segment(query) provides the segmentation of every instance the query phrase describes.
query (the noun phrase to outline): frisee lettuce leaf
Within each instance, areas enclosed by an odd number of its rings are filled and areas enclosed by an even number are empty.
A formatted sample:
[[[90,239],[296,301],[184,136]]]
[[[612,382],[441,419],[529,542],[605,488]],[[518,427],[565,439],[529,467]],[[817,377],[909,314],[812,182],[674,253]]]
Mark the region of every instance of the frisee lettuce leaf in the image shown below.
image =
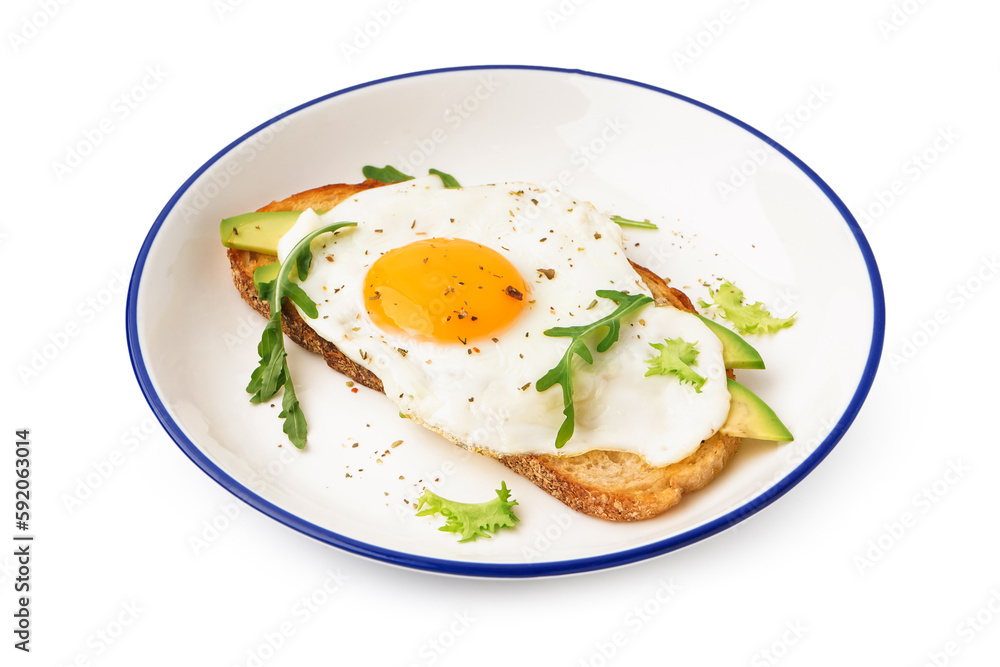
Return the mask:
[[[673,338],[665,339],[663,344],[657,343],[649,343],[652,347],[660,352],[659,356],[645,362],[651,367],[645,374],[646,377],[657,375],[675,375],[681,383],[692,383],[697,393],[701,393],[701,388],[707,380],[692,369],[691,365],[695,363],[699,351],[691,344],[681,338]]]
[[[269,400],[283,387],[282,409],[278,416],[284,420],[283,429],[292,444],[301,449],[306,446],[307,426],[304,414],[297,399],[287,363],[281,320],[282,299],[288,298],[310,318],[318,317],[317,306],[293,279],[293,268],[298,280],[304,280],[308,275],[311,265],[311,241],[320,235],[357,224],[353,222],[341,222],[325,226],[309,234],[297,243],[278,270],[277,276],[267,280],[274,274],[273,265],[260,266],[253,275],[258,291],[258,297],[268,303],[271,314],[258,346],[259,362],[246,389],[251,395],[251,403],[261,403]]]
[[[607,326],[608,330],[595,349],[599,352],[604,352],[619,339],[621,320],[624,316],[653,301],[651,297],[643,294],[629,295],[619,291],[609,290],[597,290],[596,296],[613,300],[619,307],[607,316],[590,324],[571,327],[555,327],[543,331],[543,335],[555,337],[572,337],[571,342],[560,362],[535,383],[537,391],[542,392],[557,384],[561,385],[563,393],[565,419],[557,433],[555,444],[556,448],[561,448],[571,439],[575,428],[575,411],[573,403],[573,391],[571,363],[574,356],[579,355],[587,364],[593,364],[593,357],[584,339],[590,333]]]
[[[503,481],[501,488],[496,490],[497,498],[483,503],[462,503],[444,498],[426,489],[417,502],[417,516],[431,516],[440,514],[446,518],[446,525],[439,527],[440,531],[456,533],[461,535],[460,543],[476,540],[479,536],[489,538],[501,528],[512,528],[519,520],[512,510],[513,506],[518,504],[516,500],[510,500],[510,491]]]
[[[795,321],[795,314],[788,318],[774,318],[761,302],[756,302],[749,304],[744,302],[744,292],[728,281],[724,281],[716,291],[709,289],[709,294],[715,303],[708,303],[703,300],[699,301],[699,305],[704,308],[716,308],[722,311],[721,316],[731,322],[738,333],[743,335],[754,334],[774,333],[784,328],[790,327]]]

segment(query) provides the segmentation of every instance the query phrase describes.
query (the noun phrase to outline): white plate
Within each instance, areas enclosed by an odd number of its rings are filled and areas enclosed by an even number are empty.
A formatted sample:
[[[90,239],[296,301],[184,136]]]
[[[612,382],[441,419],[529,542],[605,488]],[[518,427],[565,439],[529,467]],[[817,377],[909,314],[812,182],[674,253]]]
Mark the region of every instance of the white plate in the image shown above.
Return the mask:
[[[884,336],[884,303],[875,260],[853,216],[816,174],[775,142],[721,111],[653,86],[587,72],[507,66],[446,69],[402,75],[339,91],[290,110],[257,127],[215,155],[180,187],[152,226],[135,264],[128,300],[128,340],[136,376],[156,416],[179,446],[201,469],[245,502],[300,532],[343,549],[392,563],[448,573],[499,577],[562,574],[620,565],[677,549],[735,524],[781,496],[825,457],[851,424],[873,380]],[[361,181],[361,166],[391,164],[408,173],[425,174],[429,166],[452,173],[465,185],[518,179],[557,186],[616,214],[659,222],[660,231],[627,230],[629,255],[698,299],[707,295],[698,279],[728,278],[780,316],[798,313],[796,325],[773,336],[752,338],[768,365],[767,371],[739,371],[739,378],[775,408],[797,440],[783,445],[748,440],[716,481],[657,519],[624,525],[606,522],[575,513],[491,459],[468,453],[407,422],[383,396],[362,388],[356,394],[317,357],[288,344],[299,397],[310,423],[310,445],[301,453],[286,443],[276,407],[250,405],[243,389],[256,362],[256,346],[264,321],[243,303],[232,286],[217,222],[316,185]],[[459,545],[456,535],[437,531],[441,518],[416,517],[410,505],[425,485],[460,501],[488,500],[503,479],[513,489],[521,524],[492,538]]]

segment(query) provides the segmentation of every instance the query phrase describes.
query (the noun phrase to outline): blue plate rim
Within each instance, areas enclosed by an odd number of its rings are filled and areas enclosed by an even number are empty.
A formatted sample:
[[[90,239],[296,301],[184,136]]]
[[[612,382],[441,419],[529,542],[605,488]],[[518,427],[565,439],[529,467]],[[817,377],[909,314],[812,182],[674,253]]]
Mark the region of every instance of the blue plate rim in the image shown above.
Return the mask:
[[[132,368],[145,399],[165,430],[186,456],[214,480],[242,501],[290,528],[322,542],[354,554],[392,564],[429,572],[477,577],[514,578],[564,575],[612,568],[659,556],[707,538],[748,518],[774,502],[806,477],[832,450],[854,421],[874,382],[884,343],[885,305],[881,277],[872,251],[859,225],[844,203],[812,169],[773,139],[731,115],[697,100],[653,85],[621,77],[584,70],[533,65],[511,64],[507,65],[471,65],[430,69],[398,74],[347,87],[319,97],[282,112],[245,133],[219,151],[194,172],[177,190],[161,211],[144,240],[131,273],[126,305],[126,337]],[[686,102],[710,112],[744,129],[774,148],[809,177],[837,209],[852,233],[865,262],[871,285],[874,310],[872,339],[867,360],[857,388],[845,411],[821,444],[794,469],[759,496],[722,516],[685,532],[641,547],[585,558],[538,563],[492,563],[457,561],[420,556],[372,545],[340,534],[307,521],[275,505],[247,488],[222,470],[203,453],[172,418],[156,392],[145,365],[137,329],[137,298],[146,259],[159,230],[179,199],[206,170],[243,141],[282,119],[303,109],[354,91],[398,80],[445,73],[489,70],[530,70],[597,78],[642,88]]]

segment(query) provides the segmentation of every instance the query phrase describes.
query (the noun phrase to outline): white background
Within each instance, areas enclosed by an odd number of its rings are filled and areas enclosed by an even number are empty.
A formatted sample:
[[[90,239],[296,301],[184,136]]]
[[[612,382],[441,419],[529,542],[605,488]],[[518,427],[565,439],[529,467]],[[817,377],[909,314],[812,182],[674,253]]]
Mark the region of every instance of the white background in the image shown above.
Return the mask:
[[[48,665],[542,664],[829,665],[847,664],[982,665],[1000,652],[1000,552],[995,513],[999,500],[994,363],[999,238],[995,207],[999,51],[995,45],[996,3],[899,1],[807,3],[786,0],[680,3],[593,0],[575,3],[287,2],[206,0],[163,3],[13,1],[4,4],[2,58],[5,216],[0,217],[0,260],[4,265],[2,481],[0,539],[13,534],[14,430],[31,428],[33,444],[32,653],[13,649],[14,546],[0,550],[2,664]],[[303,537],[243,505],[191,464],[154,421],[132,373],[124,335],[125,284],[144,236],[167,199],[198,166],[242,133],[284,109],[350,85],[409,71],[469,64],[533,64],[585,69],[647,82],[710,103],[774,137],[814,169],[862,221],[884,279],[888,316],[882,365],[870,396],[852,428],[825,461],[787,496],[733,529],[674,553],[619,569],[554,579],[509,581],[466,580],[400,569],[343,553]],[[69,172],[54,166],[86,140],[97,145]],[[34,355],[53,342],[60,348],[28,373]]]

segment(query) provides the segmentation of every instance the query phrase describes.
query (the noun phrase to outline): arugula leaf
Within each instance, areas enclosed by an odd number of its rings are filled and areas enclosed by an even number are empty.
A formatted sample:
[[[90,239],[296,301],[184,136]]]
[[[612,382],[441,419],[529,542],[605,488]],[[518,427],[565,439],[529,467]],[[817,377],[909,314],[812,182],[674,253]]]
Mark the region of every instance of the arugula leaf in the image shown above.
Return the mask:
[[[640,221],[630,220],[617,215],[611,216],[611,220],[621,226],[629,226],[650,229],[658,229],[658,226],[648,220]]]
[[[305,448],[307,427],[305,418],[295,394],[287,362],[281,319],[282,300],[286,297],[301,308],[308,317],[314,318],[318,316],[317,306],[292,278],[292,268],[296,270],[298,279],[303,280],[308,277],[311,261],[302,261],[302,255],[311,255],[310,243],[320,235],[358,224],[353,222],[341,222],[325,226],[307,235],[297,243],[274,274],[274,263],[260,267],[254,273],[254,280],[258,290],[258,297],[268,303],[271,314],[258,346],[259,364],[252,374],[246,391],[252,395],[251,402],[260,403],[270,400],[280,389],[284,388],[280,416],[284,421],[283,430],[298,449]]]
[[[685,341],[681,337],[672,339],[665,339],[664,344],[656,343],[649,343],[652,347],[660,352],[659,356],[646,361],[650,368],[645,374],[646,376],[674,374],[683,383],[688,382],[694,385],[696,392],[700,393],[706,379],[692,369],[690,365],[695,363],[698,352],[694,345]]]
[[[760,301],[750,304],[744,303],[744,292],[728,281],[724,281],[716,291],[709,290],[709,294],[715,303],[711,304],[701,300],[698,304],[704,308],[717,307],[722,310],[722,317],[731,321],[738,332],[743,335],[752,334],[774,333],[784,328],[790,327],[795,321],[795,315],[782,319],[773,317]]]
[[[285,349],[284,351],[279,308],[277,317],[272,315],[264,329],[258,348],[260,359],[258,367],[252,373],[251,380],[245,390],[253,395],[250,400],[254,403],[262,403],[274,396],[285,383],[284,367]]]
[[[369,165],[362,168],[362,172],[366,179],[373,179],[385,183],[396,183],[415,179],[415,177],[403,173],[388,164],[384,168],[379,168]]]
[[[429,175],[436,175],[440,177],[445,188],[452,189],[462,188],[461,186],[455,178],[449,174],[440,171],[436,169],[429,169]]]
[[[283,365],[284,374],[286,378],[282,400],[282,410],[278,417],[284,419],[283,431],[297,448],[301,449],[305,446],[307,434],[307,425],[304,414],[297,399],[286,360]]]
[[[445,525],[439,528],[440,531],[458,533],[463,537],[458,542],[472,541],[480,537],[489,538],[501,528],[512,528],[519,520],[511,508],[519,503],[509,500],[510,492],[503,481],[501,488],[496,490],[497,498],[483,503],[462,503],[446,499],[426,489],[418,500],[417,509],[427,508],[417,512],[416,516],[431,516],[439,514],[447,518]]]
[[[589,334],[605,326],[609,329],[596,348],[598,352],[604,352],[619,339],[621,320],[624,316],[653,301],[652,297],[643,294],[629,295],[619,291],[609,290],[597,290],[596,296],[613,300],[619,307],[607,316],[591,324],[571,327],[556,327],[543,331],[544,335],[554,337],[572,337],[571,342],[560,362],[535,383],[537,391],[542,392],[556,384],[561,384],[563,394],[565,419],[557,433],[555,444],[556,448],[561,448],[571,439],[575,429],[575,411],[573,403],[573,390],[571,368],[573,356],[578,355],[589,364],[593,364],[593,357],[584,339]]]

